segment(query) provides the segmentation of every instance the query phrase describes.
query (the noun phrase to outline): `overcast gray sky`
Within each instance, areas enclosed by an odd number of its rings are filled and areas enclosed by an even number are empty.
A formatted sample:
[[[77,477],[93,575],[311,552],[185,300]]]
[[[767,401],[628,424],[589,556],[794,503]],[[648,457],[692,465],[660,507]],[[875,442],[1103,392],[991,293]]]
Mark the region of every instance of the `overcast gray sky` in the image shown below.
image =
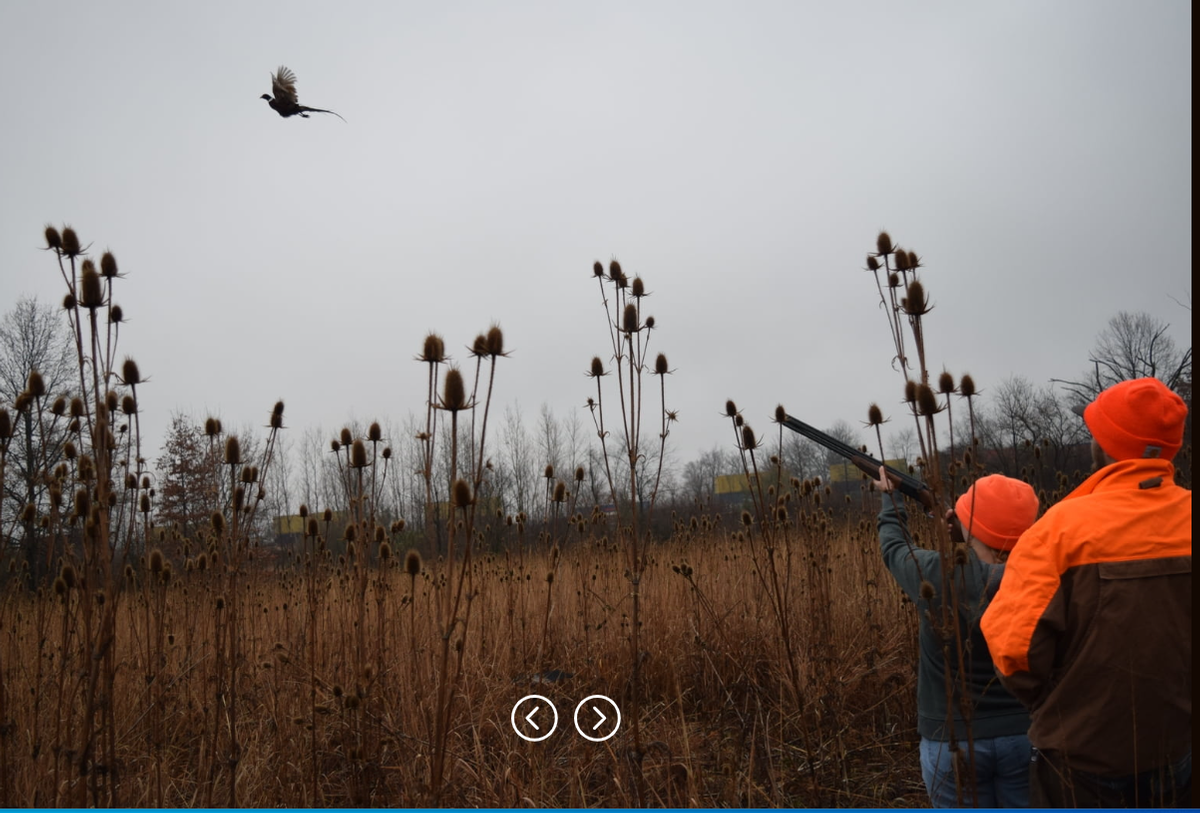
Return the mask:
[[[278,397],[294,430],[421,411],[425,369],[413,360],[427,331],[439,331],[455,356],[494,321],[503,327],[513,357],[499,371],[496,398],[535,413],[544,401],[561,417],[582,406],[590,391],[584,371],[609,345],[591,265],[615,257],[653,291],[654,343],[671,361],[667,405],[680,413],[672,438],[678,463],[731,438],[720,411],[732,397],[762,434],[777,403],[814,424],[862,420],[871,401],[898,415],[901,388],[872,279],[861,269],[881,227],[922,256],[934,310],[926,324],[933,366],[971,373],[982,390],[1017,372],[1037,383],[1080,372],[1095,335],[1118,309],[1145,310],[1171,323],[1176,341],[1190,345],[1190,297],[1192,257],[1191,4],[1182,0],[1051,2],[162,3],[6,2],[0,3],[0,306],[26,294],[57,303],[64,292],[52,260],[40,251],[43,225],[69,223],[97,249],[111,248],[128,277],[116,294],[129,320],[121,345],[153,380],[140,397],[152,459],[173,410],[261,426]],[[300,102],[344,115],[281,119],[259,98],[280,63],[296,71]]]

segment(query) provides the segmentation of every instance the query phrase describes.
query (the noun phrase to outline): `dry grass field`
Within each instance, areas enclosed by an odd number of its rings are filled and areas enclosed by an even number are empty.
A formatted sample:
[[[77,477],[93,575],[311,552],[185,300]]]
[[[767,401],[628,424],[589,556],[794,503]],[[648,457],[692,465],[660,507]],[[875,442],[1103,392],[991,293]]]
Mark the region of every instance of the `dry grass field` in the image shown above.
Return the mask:
[[[787,578],[786,606],[801,672],[801,695],[793,694],[771,591],[759,576],[748,528],[686,529],[652,549],[644,577],[640,702],[642,754],[635,753],[628,726],[606,743],[588,743],[569,726],[570,709],[587,694],[606,693],[630,713],[629,588],[621,553],[598,524],[569,530],[555,549],[478,555],[470,566],[470,631],[449,665],[458,673],[444,787],[435,795],[429,787],[440,660],[437,608],[450,580],[443,563],[425,564],[411,577],[401,557],[347,562],[322,557],[284,572],[256,572],[251,559],[232,593],[220,566],[151,560],[146,570],[121,580],[111,649],[112,695],[96,702],[111,707],[113,747],[86,774],[79,771],[80,683],[89,673],[83,609],[97,598],[60,581],[53,595],[6,591],[0,608],[5,690],[10,698],[2,767],[7,804],[325,806],[378,806],[881,805],[922,803],[915,747],[915,614],[900,599],[875,555],[873,524],[831,520],[810,504],[774,554]],[[530,691],[551,696],[565,722],[549,741],[526,744],[508,726],[512,704]],[[552,684],[536,678],[555,669],[573,674]],[[237,704],[236,747],[229,731],[231,704]]]

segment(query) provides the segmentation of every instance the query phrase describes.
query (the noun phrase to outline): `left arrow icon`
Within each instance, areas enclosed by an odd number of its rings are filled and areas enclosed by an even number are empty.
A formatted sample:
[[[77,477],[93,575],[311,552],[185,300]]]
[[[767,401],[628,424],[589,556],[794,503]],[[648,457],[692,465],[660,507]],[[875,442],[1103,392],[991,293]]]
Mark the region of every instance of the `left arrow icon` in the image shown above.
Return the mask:
[[[510,716],[510,724],[517,736],[529,742],[540,742],[551,736],[557,728],[559,721],[559,714],[552,700],[542,695],[531,694],[521,698],[513,705]],[[534,721],[539,715],[541,722]],[[548,712],[550,720],[545,719]]]

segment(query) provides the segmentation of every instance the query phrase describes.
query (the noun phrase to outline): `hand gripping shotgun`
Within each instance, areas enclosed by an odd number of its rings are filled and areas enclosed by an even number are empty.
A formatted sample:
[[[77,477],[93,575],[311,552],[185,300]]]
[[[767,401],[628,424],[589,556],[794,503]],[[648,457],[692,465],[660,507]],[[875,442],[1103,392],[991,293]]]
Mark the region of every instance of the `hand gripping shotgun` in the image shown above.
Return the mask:
[[[877,481],[882,463],[859,449],[854,448],[804,422],[785,414],[783,424],[790,429],[847,459],[872,479]],[[884,467],[900,492],[922,503],[928,511],[932,509],[934,502],[932,491],[928,485],[919,479],[889,466]]]

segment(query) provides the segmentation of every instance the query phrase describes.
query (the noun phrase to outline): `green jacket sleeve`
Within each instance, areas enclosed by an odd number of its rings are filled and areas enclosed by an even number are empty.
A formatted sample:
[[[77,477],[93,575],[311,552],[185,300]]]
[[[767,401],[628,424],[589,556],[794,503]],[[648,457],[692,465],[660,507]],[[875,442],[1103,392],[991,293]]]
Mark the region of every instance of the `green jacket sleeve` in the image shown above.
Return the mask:
[[[920,585],[923,580],[933,581],[939,563],[938,554],[933,551],[921,549],[914,544],[907,530],[907,517],[902,494],[883,494],[882,506],[878,519],[878,528],[882,557],[886,566],[903,591],[915,602],[919,599]]]

